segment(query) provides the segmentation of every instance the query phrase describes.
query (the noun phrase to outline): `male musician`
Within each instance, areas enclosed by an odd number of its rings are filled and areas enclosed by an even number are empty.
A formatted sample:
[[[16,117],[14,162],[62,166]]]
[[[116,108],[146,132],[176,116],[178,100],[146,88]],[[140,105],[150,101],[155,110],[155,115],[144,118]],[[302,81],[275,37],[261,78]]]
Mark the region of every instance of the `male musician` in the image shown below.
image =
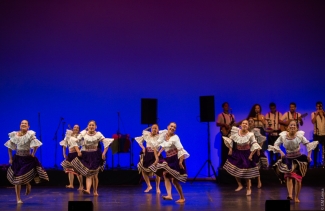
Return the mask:
[[[296,111],[296,103],[292,102],[290,104],[290,111],[287,112],[282,115],[282,119],[281,117],[279,123],[282,124],[286,126],[288,126],[290,122],[290,120],[296,120],[298,126],[298,123],[301,127],[303,125],[303,121],[301,117],[301,114],[297,112]]]
[[[275,141],[278,139],[279,135],[280,131],[281,133],[279,122],[282,117],[282,114],[278,111],[276,109],[276,104],[273,102],[272,101],[269,105],[270,110],[271,111],[265,114],[266,124],[266,130],[268,134],[267,136],[268,144],[270,145],[274,145]],[[270,151],[270,164],[271,162],[270,168],[279,158],[279,153],[273,153],[273,151]],[[274,158],[275,155],[275,160]]]
[[[320,101],[316,103],[316,111],[311,114],[311,120],[314,125],[313,141],[319,141],[322,147],[322,164],[324,168],[324,154],[325,134],[325,113],[323,109],[323,105]],[[319,145],[318,145],[313,153],[314,163],[314,167],[320,166],[320,164],[319,166],[317,160],[319,149]]]
[[[225,102],[222,104],[223,112],[218,115],[216,125],[221,128],[220,129],[222,136],[228,136],[230,135],[231,128],[235,123],[235,116],[228,111],[232,110],[229,108],[229,103],[227,102]],[[223,142],[223,140],[221,136],[221,167],[223,166],[227,159],[228,153],[229,150]]]

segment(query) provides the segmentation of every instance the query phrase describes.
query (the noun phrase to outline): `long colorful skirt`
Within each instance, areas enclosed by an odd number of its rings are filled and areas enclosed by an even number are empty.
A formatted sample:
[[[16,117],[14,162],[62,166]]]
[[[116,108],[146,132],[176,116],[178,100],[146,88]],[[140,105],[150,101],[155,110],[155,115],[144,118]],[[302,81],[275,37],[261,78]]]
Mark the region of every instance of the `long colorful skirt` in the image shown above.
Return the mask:
[[[306,174],[309,164],[308,159],[307,161],[307,156],[303,154],[300,155],[294,158],[290,158],[286,156],[280,159],[272,166],[281,183],[285,183],[286,178],[292,178],[300,182],[302,181],[302,179]]]
[[[167,178],[172,178],[176,179],[181,182],[186,182],[188,176],[187,174],[185,160],[183,160],[182,164],[184,167],[184,169],[181,169],[179,165],[179,162],[178,155],[176,154],[169,157],[166,157],[166,158],[159,161],[157,165],[153,165],[149,166],[149,169],[157,175],[161,177],[165,176],[164,175],[164,173]]]
[[[267,168],[269,164],[268,165],[268,160],[264,152],[264,150],[260,150],[260,156],[259,154],[258,156],[256,151],[255,154],[253,156],[253,160],[256,164],[258,168],[258,169]]]
[[[229,174],[235,177],[241,178],[248,179],[254,178],[259,176],[259,170],[254,160],[251,161],[248,159],[251,152],[250,149],[244,150],[239,150],[235,148],[233,148],[232,155],[228,155],[228,158],[226,162],[223,167]]]
[[[66,174],[67,173],[72,173],[78,175],[79,175],[79,174],[76,169],[75,169],[71,163],[73,159],[76,159],[74,158],[78,157],[78,153],[76,152],[71,152],[73,153],[69,153],[67,157],[64,161],[61,162],[61,166],[62,166]]]
[[[24,185],[31,182],[33,179],[36,184],[37,184],[43,181],[49,181],[49,178],[45,170],[42,166],[38,159],[29,155],[24,156],[14,155],[12,165],[8,168],[7,173],[7,178],[11,184],[16,185]]]
[[[92,176],[97,174],[100,172],[98,171],[103,171],[105,167],[106,161],[102,159],[102,153],[100,149],[95,150],[97,151],[82,151],[82,156],[80,157],[75,157],[71,162],[72,165],[75,170],[82,175],[86,177]]]
[[[153,151],[149,148],[145,148],[145,152],[144,154],[142,150],[140,153],[140,160],[137,166],[140,174],[143,171],[149,173],[154,173],[149,169],[149,165],[150,166],[154,163],[156,159]],[[161,160],[163,159],[162,155],[159,155],[159,160]]]

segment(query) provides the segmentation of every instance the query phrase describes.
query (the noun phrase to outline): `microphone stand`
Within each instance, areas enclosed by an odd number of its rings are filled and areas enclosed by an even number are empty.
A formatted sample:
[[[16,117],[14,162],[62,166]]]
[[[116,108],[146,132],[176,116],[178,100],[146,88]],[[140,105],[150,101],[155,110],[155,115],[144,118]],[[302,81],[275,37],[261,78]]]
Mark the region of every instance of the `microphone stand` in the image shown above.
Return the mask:
[[[57,128],[54,135],[53,139],[55,142],[55,151],[54,160],[55,158],[54,168],[56,169],[58,168],[57,163],[57,145],[58,145],[57,141],[57,137],[58,131],[60,127],[61,123],[64,118],[61,117]]]

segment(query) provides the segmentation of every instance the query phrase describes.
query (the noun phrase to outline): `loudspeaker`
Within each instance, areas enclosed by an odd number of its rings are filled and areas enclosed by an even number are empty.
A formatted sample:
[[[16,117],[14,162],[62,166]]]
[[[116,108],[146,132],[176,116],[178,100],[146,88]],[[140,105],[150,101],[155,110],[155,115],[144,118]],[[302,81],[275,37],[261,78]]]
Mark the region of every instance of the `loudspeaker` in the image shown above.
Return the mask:
[[[215,111],[214,96],[200,96],[200,121],[203,122],[214,122],[215,120]]]
[[[68,204],[68,211],[93,211],[93,202],[91,201],[69,201]]]
[[[153,124],[157,123],[157,99],[142,98],[141,101],[141,124]]]
[[[265,211],[272,211],[277,210],[286,211],[290,211],[290,200],[266,200],[265,205]]]

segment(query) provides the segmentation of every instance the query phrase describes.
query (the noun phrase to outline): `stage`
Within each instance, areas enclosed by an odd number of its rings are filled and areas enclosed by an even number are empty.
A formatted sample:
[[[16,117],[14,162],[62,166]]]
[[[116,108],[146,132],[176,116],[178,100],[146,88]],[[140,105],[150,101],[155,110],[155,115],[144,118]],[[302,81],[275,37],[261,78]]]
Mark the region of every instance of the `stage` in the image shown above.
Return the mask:
[[[265,200],[284,200],[287,196],[286,186],[279,183],[274,176],[272,170],[266,170],[261,172],[263,186],[260,190],[256,186],[256,181],[252,181],[252,196],[246,196],[244,189],[235,193],[236,185],[235,179],[227,174],[224,170],[219,169],[218,173],[218,184],[213,178],[206,178],[206,182],[199,179],[193,182],[189,179],[188,183],[182,184],[186,200],[185,204],[180,205],[174,202],[178,199],[178,195],[174,186],[172,190],[174,201],[164,201],[160,196],[166,194],[163,180],[160,185],[162,194],[156,194],[154,181],[152,181],[153,190],[149,193],[143,193],[145,187],[145,183],[140,181],[141,177],[136,170],[107,170],[99,174],[99,196],[85,195],[77,190],[77,183],[75,183],[75,189],[66,189],[65,186],[68,181],[67,177],[62,171],[54,170],[47,170],[50,178],[50,182],[37,185],[33,185],[31,194],[27,196],[22,195],[23,205],[17,205],[15,198],[15,191],[12,185],[6,185],[2,184],[7,181],[4,175],[5,171],[1,171],[0,205],[0,209],[8,211],[19,210],[45,210],[47,211],[68,210],[68,201],[92,201],[94,206],[94,210],[117,210],[121,211],[126,210],[164,210],[168,211],[177,210],[208,210],[215,211],[220,210],[227,211],[238,210],[261,211],[265,210]],[[300,196],[300,203],[290,202],[291,210],[321,210],[321,200],[324,199],[324,179],[325,169],[308,169],[307,174],[303,181],[303,185]],[[21,193],[25,192],[24,186]]]
[[[252,196],[246,196],[244,189],[238,192],[235,192],[236,185],[220,185],[210,181],[197,181],[192,184],[188,182],[183,187],[186,200],[185,204],[176,204],[175,201],[179,197],[173,187],[173,201],[164,201],[160,196],[166,193],[163,182],[160,185],[163,194],[157,194],[153,191],[149,193],[142,193],[145,188],[145,184],[133,186],[104,186],[100,184],[99,189],[99,196],[85,195],[75,189],[73,190],[62,187],[47,187],[33,186],[30,196],[22,196],[23,204],[19,205],[16,204],[14,187],[4,188],[0,188],[0,206],[1,210],[11,211],[18,210],[32,210],[61,211],[68,210],[68,201],[92,201],[94,206],[94,210],[117,210],[122,211],[137,210],[141,211],[150,210],[164,210],[168,211],[177,210],[231,211],[235,210],[264,211],[265,200],[270,200],[285,199],[287,195],[286,188],[284,185],[263,186],[260,190],[256,186],[252,187]],[[291,210],[321,210],[321,195],[325,187],[304,185],[302,190],[299,204],[290,201]]]

